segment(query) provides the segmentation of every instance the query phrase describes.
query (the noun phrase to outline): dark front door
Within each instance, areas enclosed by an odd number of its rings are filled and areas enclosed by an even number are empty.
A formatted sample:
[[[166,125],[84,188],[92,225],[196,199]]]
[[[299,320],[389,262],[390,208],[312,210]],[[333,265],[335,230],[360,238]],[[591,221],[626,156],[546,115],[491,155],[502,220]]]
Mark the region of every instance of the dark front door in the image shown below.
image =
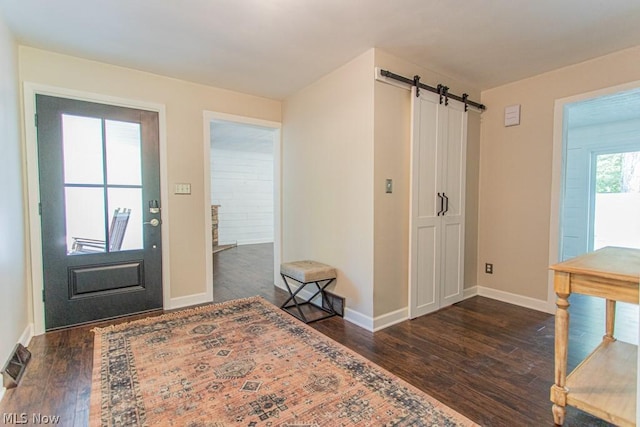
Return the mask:
[[[162,307],[161,253],[158,115],[154,112],[47,96],[37,94],[36,101],[44,281],[45,326],[47,330],[155,309]]]

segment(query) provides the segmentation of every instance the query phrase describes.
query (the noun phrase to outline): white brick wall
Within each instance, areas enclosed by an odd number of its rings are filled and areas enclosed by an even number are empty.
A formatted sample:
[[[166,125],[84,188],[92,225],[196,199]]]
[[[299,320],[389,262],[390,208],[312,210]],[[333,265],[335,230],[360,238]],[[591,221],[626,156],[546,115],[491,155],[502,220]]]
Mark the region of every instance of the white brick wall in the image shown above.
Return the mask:
[[[232,144],[217,144],[214,140],[211,151],[211,203],[220,205],[219,212],[219,245],[238,243],[237,245],[273,242],[274,235],[273,168],[273,149],[272,144],[270,152],[264,152],[264,141],[255,141],[261,146],[252,151],[250,143],[243,143],[239,150],[230,149]]]

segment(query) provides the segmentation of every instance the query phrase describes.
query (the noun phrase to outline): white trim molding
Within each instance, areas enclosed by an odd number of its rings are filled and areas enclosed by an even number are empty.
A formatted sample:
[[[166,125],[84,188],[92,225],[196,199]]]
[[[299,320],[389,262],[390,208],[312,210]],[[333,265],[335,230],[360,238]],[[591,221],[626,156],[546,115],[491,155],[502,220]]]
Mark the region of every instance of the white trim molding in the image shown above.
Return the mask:
[[[42,299],[42,290],[44,285],[42,251],[41,226],[38,207],[40,199],[37,141],[37,130],[33,119],[36,111],[35,98],[37,94],[61,97],[85,101],[153,111],[158,113],[159,125],[160,182],[162,206],[162,272],[163,304],[165,308],[170,305],[171,292],[170,281],[170,271],[169,214],[168,203],[169,197],[167,167],[166,105],[143,101],[128,99],[29,82],[23,82],[23,112],[25,167],[27,178],[26,195],[28,214],[28,241],[30,268],[31,291],[33,310],[33,334],[41,336],[45,331],[44,303]]]
[[[344,307],[344,319],[349,322],[365,329],[371,332],[376,332],[383,329],[408,319],[408,306],[373,318],[348,307]],[[313,296],[314,292],[305,288],[297,294],[305,300]],[[294,282],[290,284],[293,291],[297,290],[300,285]],[[288,293],[284,284],[277,284],[275,285]],[[313,302],[317,304],[321,304],[320,295]]]
[[[171,310],[198,305],[202,304],[211,303],[211,294],[207,292],[204,293],[196,294],[173,298],[170,300],[169,307],[164,309],[171,309]]]
[[[464,288],[463,291],[463,300],[470,298],[474,296],[478,295],[478,286],[471,286],[473,287]]]
[[[373,333],[374,329],[374,321],[372,317],[363,314],[355,310],[345,307],[344,314],[344,319],[349,322]]]
[[[401,322],[408,320],[408,306],[397,310],[381,315],[374,317],[373,322],[373,333]]]
[[[489,298],[503,302],[513,304],[518,306],[552,314],[554,314],[556,310],[549,310],[549,306],[547,300],[541,300],[528,297],[507,292],[487,287],[477,286],[477,295]]]
[[[33,323],[29,323],[19,338],[18,343],[22,344],[24,347],[28,347],[31,341],[31,340],[34,336],[34,327]]]
[[[368,316],[347,307],[345,311],[344,319],[371,332],[377,332],[391,326],[409,319],[408,314],[408,306],[382,315],[374,317]]]

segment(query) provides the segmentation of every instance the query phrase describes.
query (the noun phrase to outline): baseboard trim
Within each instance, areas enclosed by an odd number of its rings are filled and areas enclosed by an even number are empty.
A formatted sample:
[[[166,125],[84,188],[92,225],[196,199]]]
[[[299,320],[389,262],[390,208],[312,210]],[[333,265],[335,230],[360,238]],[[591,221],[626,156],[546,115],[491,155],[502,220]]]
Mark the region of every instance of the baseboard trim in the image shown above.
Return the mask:
[[[375,317],[373,322],[374,326],[373,332],[376,332],[406,320],[408,320],[408,307],[405,307],[376,317]]]
[[[29,323],[23,332],[18,341],[18,343],[22,344],[24,347],[28,347],[30,343],[30,342],[34,336],[34,325],[33,323]]]
[[[348,307],[344,307],[344,319],[352,323],[369,331],[374,332],[375,323],[374,319]],[[303,299],[309,299],[316,292],[313,292],[307,288],[305,288],[296,295],[299,296]],[[294,293],[300,286],[296,281],[288,281]],[[285,285],[277,283],[276,286],[288,293]],[[313,303],[319,304],[321,303],[320,296],[317,296]],[[315,287],[311,288],[315,290]]]
[[[274,242],[273,238],[270,239],[268,238],[264,239],[256,239],[236,240],[228,242],[223,241],[219,241],[218,244],[219,246],[232,245],[238,246],[258,244],[273,243],[275,243]]]
[[[238,240],[237,243],[238,246],[246,245],[261,244],[270,243],[274,243],[273,238],[269,239],[256,239]]]
[[[478,286],[474,286],[472,287],[463,289],[463,297],[462,299],[464,300],[475,296],[478,295]]]
[[[344,319],[350,322],[371,332],[374,332],[374,319],[359,312],[353,309],[346,307],[345,312]]]
[[[555,313],[553,309],[550,309],[547,301],[532,298],[490,288],[479,286],[472,286],[463,290],[463,300],[476,296],[481,296],[527,308],[551,314]],[[376,332],[408,319],[408,306],[373,318],[348,307],[345,307],[344,319],[371,332]],[[313,294],[305,288],[298,294],[303,298],[309,298]],[[275,284],[280,288],[286,291],[285,285]],[[292,290],[298,289],[296,284],[292,284]]]
[[[177,309],[195,305],[203,304],[212,302],[211,297],[206,293],[200,293],[181,297],[171,298],[170,303],[169,309]]]
[[[554,314],[554,311],[550,309],[549,303],[545,300],[540,300],[495,289],[486,287],[478,286],[477,289],[477,295],[508,303],[523,307],[551,314]]]

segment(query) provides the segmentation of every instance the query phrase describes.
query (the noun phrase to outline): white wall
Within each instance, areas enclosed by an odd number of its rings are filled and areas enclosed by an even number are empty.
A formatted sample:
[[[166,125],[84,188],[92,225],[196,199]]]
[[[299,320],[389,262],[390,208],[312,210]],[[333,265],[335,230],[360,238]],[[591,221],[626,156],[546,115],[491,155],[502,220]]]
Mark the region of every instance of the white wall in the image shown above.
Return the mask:
[[[240,245],[273,242],[274,236],[274,221],[273,142],[268,142],[268,150],[265,150],[265,141],[257,141],[252,144],[242,144],[242,148],[234,149],[226,144],[217,144],[214,135],[211,148],[211,203],[220,205],[219,212],[219,245],[236,243]]]
[[[2,190],[0,206],[0,296],[0,367],[7,361],[15,345],[28,329],[30,308],[26,273],[25,224],[24,218],[25,214],[22,189],[23,178],[19,120],[18,61],[17,46],[0,15],[0,182],[5,184]]]
[[[312,259],[332,265],[338,269],[338,278],[335,291],[347,299],[347,308],[369,317],[373,315],[373,87],[373,48],[348,63],[286,99],[283,105],[282,163],[283,201],[282,213],[283,233],[283,262],[304,259]]]

